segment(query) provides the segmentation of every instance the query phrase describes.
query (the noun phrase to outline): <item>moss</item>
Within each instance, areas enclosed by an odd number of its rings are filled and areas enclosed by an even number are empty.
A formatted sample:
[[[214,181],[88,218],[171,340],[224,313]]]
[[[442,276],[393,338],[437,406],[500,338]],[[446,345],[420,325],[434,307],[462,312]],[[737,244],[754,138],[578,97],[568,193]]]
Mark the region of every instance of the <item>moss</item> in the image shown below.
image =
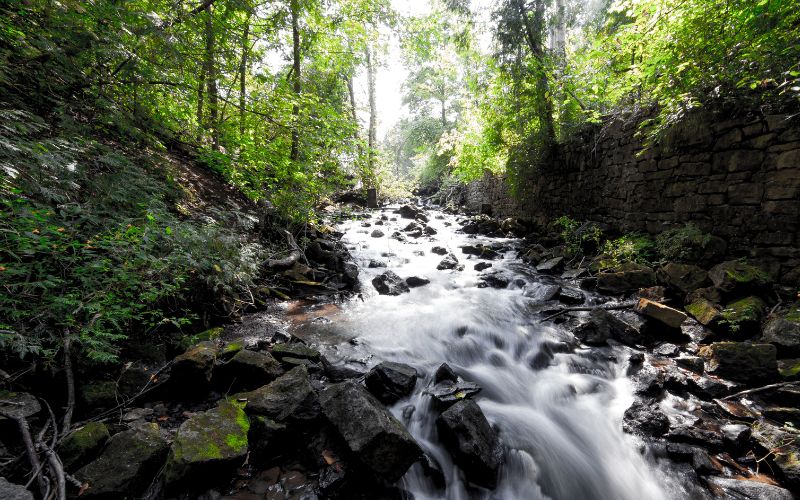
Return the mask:
[[[726,274],[733,282],[744,284],[756,282],[768,282],[770,279],[766,273],[757,267],[745,263],[741,263],[733,268],[726,269]]]
[[[704,299],[700,299],[685,306],[685,310],[702,324],[707,325],[714,321],[719,316],[719,312],[715,306],[709,301]]]
[[[237,341],[232,341],[226,344],[223,348],[221,352],[221,356],[226,358],[231,357],[237,353],[244,349],[244,342],[241,340],[235,340]]]
[[[104,381],[96,383],[84,385],[81,390],[83,398],[87,405],[91,407],[98,406],[102,406],[115,403],[117,396],[117,384],[113,381]]]
[[[800,301],[791,305],[785,317],[786,320],[796,323],[800,323]]]
[[[790,378],[797,377],[800,373],[800,360],[786,360],[784,361],[779,361],[779,371],[780,375],[784,378]]]
[[[726,306],[721,313],[723,321],[733,329],[737,329],[742,323],[760,323],[765,305],[761,299],[751,296],[731,303]]]

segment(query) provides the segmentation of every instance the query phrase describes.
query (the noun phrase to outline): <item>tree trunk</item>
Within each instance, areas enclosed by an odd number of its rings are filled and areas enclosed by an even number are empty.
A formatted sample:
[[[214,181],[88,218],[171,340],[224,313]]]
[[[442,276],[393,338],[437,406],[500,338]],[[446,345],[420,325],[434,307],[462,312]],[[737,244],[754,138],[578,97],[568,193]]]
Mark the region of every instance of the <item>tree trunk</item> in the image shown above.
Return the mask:
[[[300,13],[299,0],[290,0],[291,19],[292,25],[293,53],[293,90],[298,100],[301,92],[301,65],[299,17]],[[292,108],[293,121],[290,159],[296,161],[299,157],[299,134],[298,125],[300,109],[296,102]]]
[[[348,90],[350,106],[350,109],[353,121],[356,125],[357,128],[358,124],[358,121],[356,103],[355,98],[353,78],[351,74],[347,78],[346,82]]]
[[[196,115],[198,127],[198,137],[202,138],[202,130],[205,124],[204,117],[204,98],[205,94],[204,90],[205,82],[205,62],[201,66],[198,80],[197,93],[197,110]]]
[[[218,99],[217,80],[215,60],[215,37],[213,19],[213,7],[209,7],[206,12],[205,31],[205,62],[206,90],[208,98],[208,129],[210,130],[212,138],[212,147],[215,151],[219,151],[218,110]]]
[[[242,51],[239,72],[240,94],[239,99],[239,126],[240,136],[244,136],[245,126],[246,87],[246,78],[248,66],[249,38],[250,21],[252,13],[248,12],[245,24],[242,38],[241,49]]]
[[[374,148],[376,147],[377,123],[376,94],[376,61],[371,47],[367,46],[366,51],[366,59],[368,78],[369,121],[368,130],[368,141],[367,162],[366,175],[364,180],[367,188],[374,187]]]

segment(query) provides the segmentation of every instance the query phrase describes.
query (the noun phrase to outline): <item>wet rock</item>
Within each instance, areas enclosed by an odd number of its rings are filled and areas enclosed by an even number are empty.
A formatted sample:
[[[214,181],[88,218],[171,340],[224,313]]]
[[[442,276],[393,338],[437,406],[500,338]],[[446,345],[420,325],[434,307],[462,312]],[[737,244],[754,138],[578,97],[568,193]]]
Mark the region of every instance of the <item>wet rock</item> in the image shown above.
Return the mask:
[[[83,498],[135,498],[147,488],[163,465],[170,446],[161,436],[155,424],[151,426],[144,426],[121,432],[111,437],[99,458],[78,470],[75,474],[76,478],[89,486],[81,496]]]
[[[371,259],[368,264],[368,268],[384,268],[388,265],[384,262],[372,259]]]
[[[649,267],[633,263],[628,263],[621,266],[620,271],[601,273],[597,276],[597,289],[599,291],[611,294],[622,294],[635,291],[641,288],[649,287],[656,284],[656,276],[654,271]]]
[[[326,386],[320,393],[320,402],[323,412],[357,458],[374,473],[389,483],[395,483],[422,454],[422,450],[405,428],[366,389],[351,381]]]
[[[713,375],[739,382],[750,384],[755,384],[771,381],[777,378],[776,347],[770,344],[755,344],[732,342],[717,342],[701,348],[698,353],[706,362],[706,371]]]
[[[451,367],[446,363],[442,363],[437,369],[434,375],[434,384],[438,384],[445,381],[454,382],[458,382],[458,377]]]
[[[486,273],[481,276],[477,286],[480,288],[496,288],[498,289],[507,288],[511,280],[500,271],[493,271],[495,272]]]
[[[563,268],[564,262],[564,257],[554,257],[543,262],[537,265],[536,268],[537,272],[550,274],[559,272]]]
[[[585,301],[585,297],[583,293],[579,290],[572,288],[565,287],[561,287],[556,297],[556,299],[563,303],[571,305],[576,305],[581,304]]]
[[[500,257],[500,255],[494,250],[490,248],[483,245],[466,245],[461,247],[462,253],[479,257],[479,258],[492,260]]]
[[[237,400],[245,403],[244,410],[248,415],[263,416],[278,422],[304,422],[314,420],[319,414],[319,405],[316,394],[311,385],[306,367],[301,365],[292,369],[269,384],[253,391],[236,395]]]
[[[104,423],[98,422],[91,422],[73,431],[62,440],[58,448],[59,456],[66,471],[71,472],[87,463],[99,453],[110,437],[108,429]]]
[[[720,497],[728,498],[738,500],[791,500],[795,497],[790,491],[783,488],[760,481],[722,477],[712,477],[708,479],[709,487]]]
[[[170,381],[171,385],[179,391],[188,390],[193,393],[204,390],[211,379],[216,358],[219,352],[219,349],[216,343],[211,341],[204,341],[191,348],[184,353],[175,358],[171,370]]]
[[[653,351],[654,355],[662,357],[674,357],[679,354],[680,350],[679,346],[669,343],[663,343],[655,348]]]
[[[374,229],[370,234],[371,237],[374,238],[379,238],[384,236],[385,234],[384,232],[379,229]]]
[[[34,500],[33,494],[23,486],[8,482],[4,477],[0,477],[0,498],[7,500]]]
[[[455,380],[456,381],[444,381],[435,385],[424,392],[432,397],[435,407],[441,410],[445,409],[460,401],[471,398],[479,393],[483,389],[475,383]]]
[[[690,314],[701,324],[707,326],[716,325],[721,318],[721,307],[703,298],[698,298],[686,306],[685,310]]]
[[[644,298],[640,298],[634,310],[643,315],[652,318],[672,328],[679,328],[687,316],[685,313],[656,302]]]
[[[431,253],[439,255],[445,255],[449,252],[444,248],[440,246],[435,246],[431,249]]]
[[[653,286],[651,287],[643,288],[638,291],[636,295],[639,298],[644,298],[652,301],[659,302],[664,302],[666,298],[666,288],[662,286]]]
[[[428,278],[424,277],[411,276],[411,277],[406,278],[406,283],[409,287],[413,288],[423,286],[429,284],[430,280]]]
[[[714,337],[714,333],[703,325],[691,318],[688,318],[681,326],[681,334],[689,338],[694,344],[706,344]]]
[[[752,426],[752,438],[766,450],[770,451],[772,461],[778,469],[789,487],[796,488],[800,485],[800,441],[800,431],[791,427],[779,427],[771,424],[763,419]]]
[[[723,444],[723,439],[722,435],[717,429],[706,426],[702,420],[698,418],[698,421],[684,424],[680,424],[670,428],[665,436],[668,440],[686,443],[691,443],[699,445],[709,449],[718,450],[722,448]]]
[[[658,270],[657,276],[664,283],[686,294],[705,286],[709,282],[708,273],[703,269],[694,265],[670,262]]]
[[[306,359],[317,362],[320,358],[320,352],[317,350],[301,342],[291,342],[287,343],[279,343],[274,345],[271,352],[276,359],[281,360],[288,357],[300,359]]]
[[[231,401],[223,401],[220,405],[210,410],[192,416],[181,425],[175,437],[165,471],[165,481],[168,488],[174,491],[187,489],[200,491],[203,486],[207,486],[227,472],[232,472],[235,467],[244,461],[248,450],[248,434],[250,427],[250,421],[242,408],[245,404]]]
[[[626,410],[623,417],[623,430],[628,433],[638,434],[648,436],[663,436],[669,429],[669,421],[666,415],[662,412],[657,403],[645,401],[637,401]]]
[[[415,222],[411,222],[411,223],[404,227],[403,231],[408,232],[419,231],[423,228],[419,224]]]
[[[446,270],[455,269],[459,266],[459,262],[457,258],[450,252],[446,257],[443,258],[437,266],[437,270]]]
[[[13,418],[21,418],[26,419],[40,412],[41,406],[37,398],[30,393],[22,392],[15,392],[0,390],[0,409],[5,414]],[[0,416],[0,421],[7,420],[6,416]]]
[[[722,433],[723,441],[726,445],[736,449],[744,448],[751,436],[751,430],[750,426],[739,424],[725,424],[720,427],[720,432]]]
[[[474,265],[474,269],[479,272],[492,267],[492,263],[486,262],[480,262]]]
[[[365,375],[365,372],[355,369],[349,367],[344,365],[334,364],[329,361],[323,356],[321,360],[324,371],[329,380],[333,382],[339,382],[356,378],[358,378]]]
[[[715,287],[726,293],[743,292],[753,292],[765,286],[770,282],[769,278],[764,271],[752,265],[742,261],[736,260],[732,260],[714,266],[708,273]]]
[[[765,327],[760,342],[769,343],[776,346],[779,357],[783,358],[800,355],[800,321],[794,321],[784,317],[777,317],[768,321]]]
[[[405,281],[392,271],[387,271],[379,276],[373,278],[372,283],[376,290],[382,295],[390,295],[394,296],[411,291]]]
[[[437,234],[437,230],[434,228],[430,226],[427,226],[423,228],[423,233],[428,236],[432,236]]]
[[[283,370],[280,363],[270,354],[263,352],[240,350],[229,361],[219,366],[218,371],[221,384],[227,389],[234,385],[235,389],[256,387],[266,384],[282,374]]]
[[[704,476],[711,475],[718,475],[723,473],[724,469],[721,463],[715,458],[710,455],[706,450],[700,449],[695,449],[692,454],[692,465],[697,473]]]
[[[628,324],[602,308],[596,308],[589,312],[588,321],[578,326],[573,332],[577,338],[587,345],[602,345],[606,344],[608,339],[613,337],[621,342],[631,345],[634,345],[641,340],[641,334]]]
[[[445,411],[437,418],[436,423],[442,441],[451,454],[456,464],[463,470],[468,481],[481,486],[492,488],[496,486],[497,480],[497,473],[503,457],[500,441],[478,405],[473,400],[464,400],[455,404]]]
[[[413,390],[417,380],[417,373],[414,368],[406,364],[391,362],[382,362],[371,369],[367,374],[365,380],[366,385],[369,391],[382,402],[386,404],[391,404],[404,397],[410,394]]]
[[[704,362],[702,358],[697,356],[681,356],[674,359],[677,366],[681,367],[696,373],[700,373],[700,374],[704,372]]]
[[[538,283],[529,283],[523,290],[523,296],[532,299],[537,302],[545,302],[553,299],[561,292],[561,287],[557,285],[550,285]]]

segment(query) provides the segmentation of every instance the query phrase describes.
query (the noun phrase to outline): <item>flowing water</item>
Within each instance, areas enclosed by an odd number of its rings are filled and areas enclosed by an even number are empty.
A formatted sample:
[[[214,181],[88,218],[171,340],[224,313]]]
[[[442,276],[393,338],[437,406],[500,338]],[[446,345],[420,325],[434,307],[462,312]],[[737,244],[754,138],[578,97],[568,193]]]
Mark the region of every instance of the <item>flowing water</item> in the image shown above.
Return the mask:
[[[371,227],[364,227],[358,219],[340,225],[345,241],[360,267],[363,293],[342,306],[305,311],[295,316],[294,333],[320,346],[329,358],[350,364],[371,366],[385,359],[413,365],[421,375],[413,394],[395,405],[392,410],[444,472],[446,489],[438,489],[416,464],[400,482],[417,499],[455,499],[478,498],[505,499],[635,499],[688,498],[680,479],[640,453],[641,443],[621,430],[622,414],[633,400],[632,387],[625,374],[629,352],[623,347],[577,349],[565,348],[571,336],[564,327],[542,322],[530,310],[536,302],[537,287],[554,279],[538,275],[516,258],[515,240],[461,234],[454,217],[430,211],[430,224],[439,234],[401,242],[388,236],[410,223],[389,210],[371,213]],[[492,425],[496,428],[507,453],[495,491],[468,488],[465,479],[437,438],[435,414],[424,391],[432,382],[434,370],[445,361],[465,380],[478,383],[484,390],[475,399]],[[498,270],[513,278],[507,289],[478,288],[480,274],[473,266],[482,260],[462,254],[459,246],[478,243],[503,244],[508,248],[487,272]],[[387,269],[367,267],[371,260],[383,262],[401,277],[425,276],[432,282],[400,296],[378,295],[369,281]],[[430,251],[436,244],[450,250],[465,267],[460,271],[435,269],[443,257]],[[397,219],[375,227],[374,223],[383,215]],[[379,228],[387,235],[374,239],[369,233]]]

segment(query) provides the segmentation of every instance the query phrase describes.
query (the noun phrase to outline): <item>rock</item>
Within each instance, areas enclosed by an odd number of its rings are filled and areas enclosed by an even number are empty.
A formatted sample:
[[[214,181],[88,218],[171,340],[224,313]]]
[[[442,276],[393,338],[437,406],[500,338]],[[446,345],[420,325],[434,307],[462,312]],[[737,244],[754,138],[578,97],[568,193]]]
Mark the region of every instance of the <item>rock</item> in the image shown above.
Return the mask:
[[[702,325],[708,326],[717,324],[721,318],[721,308],[715,304],[703,298],[698,298],[685,307],[685,310],[695,318]]]
[[[320,412],[318,399],[316,393],[311,385],[307,369],[303,364],[292,369],[269,384],[253,391],[237,394],[236,400],[245,404],[244,411],[251,416],[263,416],[277,422],[286,422],[290,423],[311,421],[318,417]]]
[[[74,475],[79,481],[89,484],[87,488],[80,498],[137,498],[150,484],[163,465],[170,446],[161,436],[156,425],[133,428],[110,437],[107,445],[98,459],[79,469]]]
[[[281,360],[288,357],[300,359],[306,359],[317,362],[320,358],[320,352],[317,350],[301,342],[291,342],[287,343],[280,343],[273,345],[271,353],[276,359]]]
[[[443,412],[436,420],[437,429],[444,445],[450,452],[456,464],[463,470],[468,481],[483,487],[494,488],[497,482],[497,473],[503,457],[500,441],[479,407],[474,401],[468,399],[455,404]]]
[[[462,381],[460,383],[457,379],[454,381],[445,381],[438,383],[424,392],[433,398],[434,405],[438,410],[443,410],[462,400],[468,399],[477,394],[483,389],[475,383]]]
[[[424,277],[411,276],[411,277],[406,278],[406,283],[409,287],[413,288],[423,286],[429,284],[430,280],[428,278]]]
[[[67,472],[72,472],[76,469],[84,465],[98,454],[106,443],[110,436],[107,426],[103,423],[99,422],[90,422],[79,428],[74,430],[63,439],[60,444],[57,451],[64,467]]]
[[[240,350],[227,362],[218,367],[223,386],[228,390],[234,383],[236,388],[248,388],[257,387],[270,382],[283,373],[282,365],[269,353],[244,350]]]
[[[175,437],[165,472],[165,481],[169,489],[176,491],[190,489],[198,492],[204,486],[224,475],[226,470],[230,473],[237,466],[244,462],[248,449],[248,434],[250,427],[250,421],[243,409],[246,404],[230,401],[223,401],[220,405],[210,410],[194,415],[181,424]]]
[[[430,226],[427,226],[423,228],[423,232],[425,235],[432,236],[437,234],[437,230],[434,228]]]
[[[33,494],[23,486],[8,482],[4,477],[0,477],[0,497],[4,500],[34,500]]]
[[[404,227],[403,231],[408,232],[419,231],[423,228],[418,223],[414,222],[410,222],[407,226]]]
[[[759,298],[754,296],[750,296],[733,302],[726,305],[720,313],[721,318],[720,321],[726,326],[728,330],[741,336],[748,336],[758,328],[763,317],[765,306],[764,302]]]
[[[205,390],[212,377],[213,369],[219,350],[216,343],[211,341],[204,341],[191,348],[184,353],[175,358],[171,369],[170,384],[178,391],[187,391],[194,394]]]
[[[584,276],[588,273],[588,270],[584,268],[577,268],[575,269],[568,269],[563,272],[561,276],[564,279],[571,280],[580,278]]]
[[[417,380],[417,373],[414,368],[406,364],[391,362],[382,362],[371,369],[367,374],[365,380],[366,385],[369,391],[382,402],[386,404],[391,404],[404,397],[409,395],[413,390]]]
[[[479,272],[492,267],[492,263],[486,262],[480,262],[474,265],[474,270],[479,271]]]
[[[685,313],[656,302],[644,298],[640,298],[634,310],[643,315],[655,319],[672,328],[678,329],[687,317]]]
[[[560,271],[564,264],[564,257],[554,257],[543,262],[537,265],[536,268],[537,272],[544,273],[555,273]]]
[[[681,326],[681,334],[691,339],[692,342],[696,344],[706,344],[715,335],[712,331],[692,318],[688,318]]]
[[[427,222],[428,218],[424,214],[423,210],[417,207],[410,205],[403,205],[396,211],[402,218],[411,219],[415,219],[423,222]]]
[[[693,263],[705,266],[709,265],[722,259],[726,253],[727,247],[725,240],[702,232],[693,227],[688,227],[681,230],[677,238],[671,238],[669,245],[665,245],[666,249],[665,256],[667,259]]]
[[[780,427],[773,425],[762,419],[753,425],[752,432],[753,439],[770,452],[772,461],[778,469],[789,487],[796,488],[800,485],[800,444],[800,431],[788,426]]]
[[[636,295],[639,298],[645,298],[657,302],[664,302],[666,298],[666,288],[663,286],[653,286],[651,287],[643,288],[638,291]]]
[[[142,423],[146,424],[146,418],[150,417],[154,414],[154,410],[151,408],[132,408],[127,410],[122,414],[121,419],[122,422],[130,425],[134,425],[134,423]]]
[[[737,500],[791,500],[795,497],[790,491],[780,487],[760,481],[722,477],[712,477],[707,480],[711,489],[717,493],[718,497],[722,497]]]
[[[628,433],[638,434],[648,436],[663,436],[669,429],[669,421],[666,415],[662,412],[657,403],[653,402],[637,401],[626,410],[623,417],[623,430]]]
[[[583,293],[579,290],[573,288],[561,287],[556,297],[556,299],[563,303],[571,305],[576,305],[581,304],[585,301],[585,297]]]
[[[480,288],[497,288],[499,289],[508,287],[511,280],[500,271],[495,271],[481,275],[477,286]]]
[[[483,259],[493,260],[500,256],[496,251],[490,248],[483,245],[466,245],[461,247],[462,253],[469,255],[473,255]]]
[[[800,359],[778,359],[778,369],[781,376],[783,378],[786,380],[795,380],[800,378]]]
[[[116,406],[118,399],[118,388],[116,382],[112,381],[97,381],[99,382],[85,384],[81,385],[79,389],[81,398],[86,406],[97,409],[104,408],[108,408]]]
[[[681,356],[674,359],[677,366],[681,367],[696,373],[701,374],[704,372],[704,362],[702,357],[696,356]]]
[[[351,380],[341,383],[329,385],[320,392],[320,403],[324,414],[341,436],[355,456],[374,473],[388,483],[394,483],[402,477],[411,465],[423,455],[422,450],[405,428],[363,387]]]
[[[631,345],[635,345],[640,339],[641,335],[628,324],[624,322],[609,312],[601,308],[596,308],[590,311],[588,321],[578,326],[573,332],[577,338],[587,345],[602,345],[606,344],[608,339],[613,337],[621,342]]]
[[[449,252],[444,248],[440,246],[435,246],[431,249],[431,253],[439,255],[445,255]]]
[[[368,268],[384,268],[388,265],[384,262],[372,259],[371,259],[368,264]]]
[[[321,360],[325,373],[329,380],[336,382],[357,378],[365,375],[365,372],[342,365],[332,363],[322,356]]]
[[[727,445],[735,449],[742,449],[747,443],[751,436],[751,430],[750,426],[739,424],[726,424],[719,427],[723,437],[723,442]]]
[[[785,358],[800,355],[800,321],[793,321],[784,317],[775,317],[767,322],[760,340],[761,342],[768,343],[775,345],[778,350],[778,358]]]
[[[459,266],[458,260],[451,252],[445,257],[443,258],[437,266],[437,270],[444,270],[455,269]]]
[[[385,234],[382,230],[378,229],[374,229],[370,234],[371,237],[374,238],[379,238],[384,236]]]
[[[437,369],[434,375],[434,384],[438,384],[445,381],[454,382],[458,382],[458,376],[447,363],[442,363]]]
[[[713,375],[735,381],[753,385],[774,380],[778,377],[775,345],[767,344],[753,344],[733,342],[717,342],[701,348],[698,353],[706,362],[706,371]]]
[[[770,280],[767,274],[758,268],[743,261],[734,260],[724,262],[713,267],[708,274],[715,287],[726,293],[743,292],[753,292],[767,285]]]
[[[551,300],[557,296],[561,292],[561,287],[557,285],[550,285],[538,283],[529,283],[523,290],[523,296],[532,299],[536,302],[546,302]]]
[[[679,346],[671,343],[664,343],[656,347],[653,351],[653,355],[661,357],[674,357],[678,355],[680,351]]]
[[[691,292],[706,285],[709,282],[708,273],[703,269],[695,265],[670,262],[660,268],[657,274],[659,279],[664,283],[686,294]]]
[[[392,271],[387,271],[379,276],[373,278],[372,283],[376,290],[382,295],[389,295],[396,296],[410,291],[409,287],[404,280]]]
[[[649,287],[656,284],[656,276],[654,271],[649,267],[633,263],[628,263],[621,266],[620,271],[600,273],[597,277],[597,290],[603,292],[613,294],[622,294],[635,291],[641,288]]]
[[[30,393],[22,392],[15,392],[0,390],[0,409],[11,418],[21,418],[26,419],[40,412],[41,406],[37,398]],[[0,416],[0,421],[7,420],[6,416]]]

